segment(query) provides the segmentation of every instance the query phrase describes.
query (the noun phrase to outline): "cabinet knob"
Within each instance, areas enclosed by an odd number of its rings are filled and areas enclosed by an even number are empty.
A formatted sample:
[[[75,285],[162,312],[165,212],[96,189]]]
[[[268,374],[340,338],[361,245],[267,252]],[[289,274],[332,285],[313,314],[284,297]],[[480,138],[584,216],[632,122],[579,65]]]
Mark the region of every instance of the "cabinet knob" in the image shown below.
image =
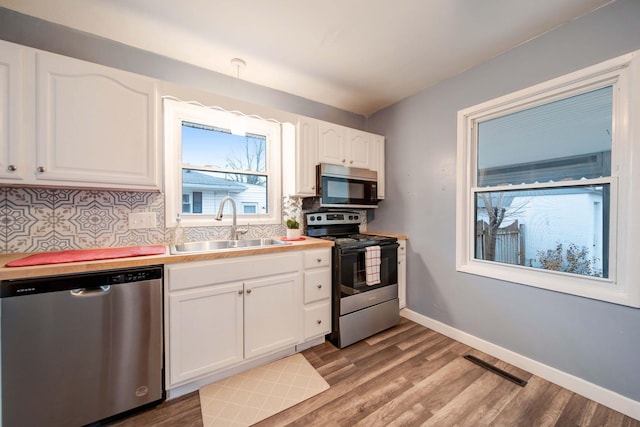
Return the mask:
[[[251,289],[247,289],[246,292],[248,294],[249,294],[253,291]]]
[[[353,164],[353,160],[350,160],[349,163],[352,164]]]
[[[320,325],[322,322],[322,320],[317,320],[317,324]]]
[[[17,169],[17,167],[16,166],[12,164],[13,165],[9,165],[7,169],[11,172],[15,172]]]
[[[243,290],[239,290],[238,293],[240,295],[244,294],[243,293]]]
[[[342,159],[342,161],[340,162],[345,163],[346,161],[346,159]]]
[[[320,262],[321,264],[322,260],[321,258],[317,258],[316,260],[319,264]]]
[[[44,173],[46,170],[46,168],[42,166],[38,166],[40,167],[37,167],[37,172],[42,173]]]
[[[319,283],[317,286],[318,289],[321,289],[322,287],[321,283],[320,285]]]

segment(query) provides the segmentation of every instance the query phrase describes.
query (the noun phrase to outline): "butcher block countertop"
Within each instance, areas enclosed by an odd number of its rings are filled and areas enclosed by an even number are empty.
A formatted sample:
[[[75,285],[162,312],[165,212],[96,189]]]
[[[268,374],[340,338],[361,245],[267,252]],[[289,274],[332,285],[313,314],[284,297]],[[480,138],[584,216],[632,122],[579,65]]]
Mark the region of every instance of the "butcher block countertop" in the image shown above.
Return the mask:
[[[140,256],[124,258],[117,258],[98,260],[19,267],[6,267],[7,263],[29,256],[28,253],[0,255],[0,280],[88,272],[142,266],[217,259],[243,256],[267,254],[333,246],[333,242],[305,236],[305,240],[297,241],[292,241],[290,245],[255,248],[238,249],[206,253],[199,253],[171,255],[167,246],[165,254],[159,255]]]

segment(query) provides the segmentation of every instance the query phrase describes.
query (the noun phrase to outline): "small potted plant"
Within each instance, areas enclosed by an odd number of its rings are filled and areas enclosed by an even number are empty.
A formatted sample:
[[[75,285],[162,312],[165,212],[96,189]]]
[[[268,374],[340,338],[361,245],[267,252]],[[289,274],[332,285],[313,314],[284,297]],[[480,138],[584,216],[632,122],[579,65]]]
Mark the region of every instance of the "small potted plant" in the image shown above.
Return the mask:
[[[286,236],[287,240],[296,240],[300,238],[300,228],[299,230],[300,225],[298,221],[294,219],[288,219],[286,222],[287,231],[287,235]]]

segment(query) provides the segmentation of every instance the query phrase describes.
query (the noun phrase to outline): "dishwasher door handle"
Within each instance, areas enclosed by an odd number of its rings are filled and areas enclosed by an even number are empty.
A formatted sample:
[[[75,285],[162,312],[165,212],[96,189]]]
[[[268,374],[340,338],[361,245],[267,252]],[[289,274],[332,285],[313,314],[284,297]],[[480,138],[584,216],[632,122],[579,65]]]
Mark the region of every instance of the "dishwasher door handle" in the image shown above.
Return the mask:
[[[74,289],[70,291],[71,295],[75,297],[84,297],[101,296],[106,294],[111,291],[111,285],[104,285],[97,288],[80,288]]]

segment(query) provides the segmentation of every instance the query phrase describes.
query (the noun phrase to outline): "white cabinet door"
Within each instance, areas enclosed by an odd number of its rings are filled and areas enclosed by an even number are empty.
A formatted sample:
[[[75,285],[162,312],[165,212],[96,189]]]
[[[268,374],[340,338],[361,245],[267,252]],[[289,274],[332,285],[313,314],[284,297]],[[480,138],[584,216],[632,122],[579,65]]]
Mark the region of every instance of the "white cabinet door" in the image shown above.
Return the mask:
[[[29,74],[25,75],[26,71],[25,62],[30,52],[32,57],[34,53],[21,46],[6,42],[0,41],[0,182],[17,183],[26,178],[28,168],[26,164],[27,148],[30,141],[26,140],[30,122],[24,118],[25,107],[34,105],[27,103],[29,98],[24,83]]]
[[[305,119],[300,119],[298,123],[297,132],[297,139],[298,146],[296,162],[296,180],[298,183],[298,189],[297,194],[307,196],[315,196],[316,192],[316,166],[318,162],[318,130],[317,121]]]
[[[245,358],[247,359],[271,352],[297,343],[301,334],[300,328],[301,318],[300,273],[287,274],[246,281],[244,285],[245,323]]]
[[[347,161],[345,148],[347,135],[347,128],[327,122],[320,121],[318,125],[318,132],[319,162],[324,163],[334,164],[347,166]]]
[[[118,70],[53,54],[38,52],[36,58],[37,94],[36,145],[35,178],[41,185],[91,186],[128,189],[159,190],[158,153],[157,140],[156,85],[154,80]]]
[[[372,151],[372,134],[354,129],[348,129],[348,135],[347,144],[345,148],[347,160],[347,166],[374,170],[371,157]]]
[[[331,296],[331,270],[328,268],[323,268],[321,269],[317,269],[306,271],[304,273],[304,303],[306,304],[317,301],[330,298]]]
[[[331,303],[329,299],[327,300],[305,306],[304,319],[304,338],[309,339],[327,334],[331,332]]]
[[[378,175],[378,199],[385,199],[385,153],[384,155],[385,137],[378,135],[373,135],[372,150],[372,165],[371,169],[377,171]]]
[[[175,385],[215,371],[243,360],[243,284],[241,282],[222,285],[218,285],[171,293],[169,297],[169,340],[167,347],[170,357],[170,384]]]
[[[286,124],[283,125],[283,187],[286,195],[290,195],[304,197],[316,196],[316,165],[318,162],[318,121],[302,117],[298,120],[295,131],[289,136],[286,131]]]
[[[407,269],[406,262],[406,240],[400,238],[398,241],[399,244],[397,256],[398,262],[398,287],[399,305],[401,309],[406,307],[406,273]]]

